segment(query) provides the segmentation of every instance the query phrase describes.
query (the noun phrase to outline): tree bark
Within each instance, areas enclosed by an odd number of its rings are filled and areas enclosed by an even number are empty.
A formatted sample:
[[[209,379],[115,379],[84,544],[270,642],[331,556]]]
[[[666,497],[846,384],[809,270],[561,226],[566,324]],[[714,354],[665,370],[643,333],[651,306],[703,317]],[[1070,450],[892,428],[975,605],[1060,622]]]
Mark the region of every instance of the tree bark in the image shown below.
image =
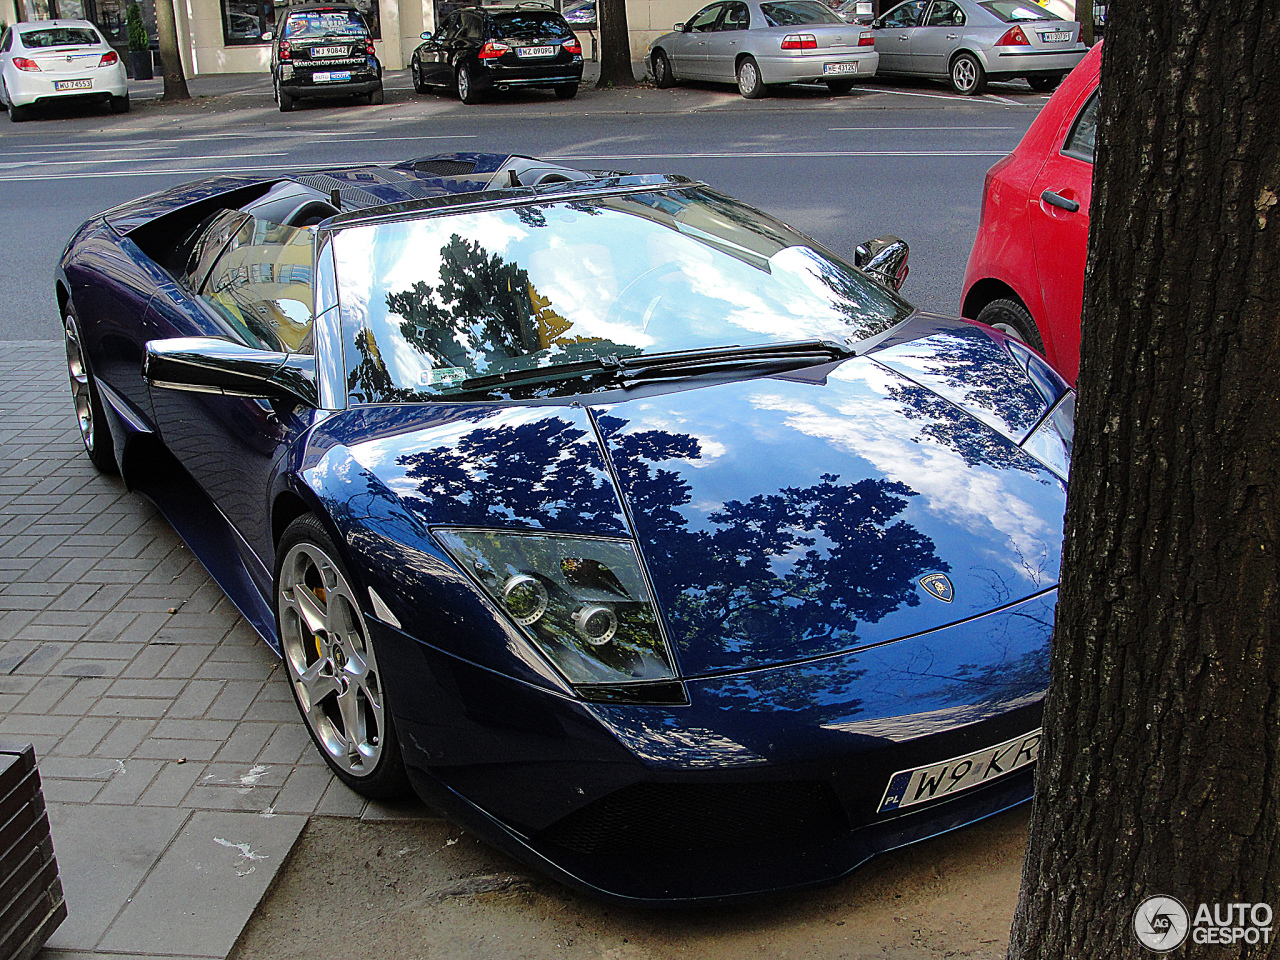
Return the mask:
[[[600,57],[601,69],[597,87],[635,86],[636,81],[631,64],[630,41],[625,0],[598,0],[597,7],[600,30]]]
[[[1189,938],[1176,957],[1274,957],[1280,923],[1280,354],[1280,2],[1163,0],[1158,3],[1111,3],[1102,67],[1101,119],[1095,165],[1074,456],[1069,486],[1063,567],[1040,767],[1023,883],[1007,955],[1013,960],[1150,958],[1133,933],[1134,909],[1149,895],[1175,896],[1195,916],[1199,904],[1270,903],[1277,917],[1267,944],[1206,945]]]
[[[163,99],[167,101],[174,100],[187,100],[191,98],[188,89],[179,49],[176,31],[176,17],[172,0],[156,0],[155,7],[156,11],[158,42],[163,66]]]

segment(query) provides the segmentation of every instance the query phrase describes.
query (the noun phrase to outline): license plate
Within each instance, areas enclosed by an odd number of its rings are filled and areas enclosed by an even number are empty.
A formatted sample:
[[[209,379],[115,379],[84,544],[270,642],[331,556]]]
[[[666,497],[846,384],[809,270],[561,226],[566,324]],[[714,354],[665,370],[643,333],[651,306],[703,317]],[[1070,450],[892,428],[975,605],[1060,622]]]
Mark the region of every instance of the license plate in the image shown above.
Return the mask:
[[[1036,761],[1042,731],[1037,730],[1003,743],[943,762],[897,772],[891,778],[878,812],[894,811],[959,793],[1010,773]]]
[[[516,48],[517,56],[523,58],[535,58],[555,56],[559,48],[555,46],[535,46],[533,47],[520,47]]]
[[[1047,43],[1066,42],[1071,39],[1071,33],[1066,31],[1060,31],[1056,32],[1047,32],[1041,33],[1041,37],[1042,41]]]
[[[55,91],[73,90],[80,89],[92,89],[92,80],[88,79],[78,80],[54,81],[54,87]]]
[[[351,71],[333,71],[331,72],[315,72],[312,76],[312,80],[317,83],[338,81],[349,81],[351,76]]]
[[[825,75],[832,75],[857,73],[858,69],[856,61],[851,63],[825,63],[823,69]]]
[[[342,57],[347,55],[347,47],[343,46],[337,46],[335,47],[328,47],[312,48],[312,57]]]

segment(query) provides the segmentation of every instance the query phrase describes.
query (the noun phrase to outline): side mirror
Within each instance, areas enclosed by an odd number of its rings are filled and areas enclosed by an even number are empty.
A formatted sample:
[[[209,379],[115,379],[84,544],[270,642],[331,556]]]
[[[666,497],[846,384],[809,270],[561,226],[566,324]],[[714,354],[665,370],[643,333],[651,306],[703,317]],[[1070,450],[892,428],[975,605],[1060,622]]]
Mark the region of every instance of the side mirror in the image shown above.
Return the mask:
[[[426,41],[432,38],[432,31],[425,31],[420,34],[420,39]]]
[[[854,264],[877,282],[895,291],[900,290],[909,273],[907,262],[909,250],[907,243],[896,236],[888,235],[870,240],[858,245],[854,254]]]
[[[142,371],[144,379],[152,386],[183,391],[280,400],[312,407],[318,406],[314,356],[261,350],[223,339],[199,337],[148,341],[146,345]]]
[[[884,29],[884,22],[881,18],[876,18],[871,21],[871,27],[874,29]]]
[[[673,25],[673,32],[686,32],[686,25],[684,22],[680,22]]]
[[[273,31],[267,31],[262,33],[260,39],[264,41],[270,41],[273,39],[274,35]]]

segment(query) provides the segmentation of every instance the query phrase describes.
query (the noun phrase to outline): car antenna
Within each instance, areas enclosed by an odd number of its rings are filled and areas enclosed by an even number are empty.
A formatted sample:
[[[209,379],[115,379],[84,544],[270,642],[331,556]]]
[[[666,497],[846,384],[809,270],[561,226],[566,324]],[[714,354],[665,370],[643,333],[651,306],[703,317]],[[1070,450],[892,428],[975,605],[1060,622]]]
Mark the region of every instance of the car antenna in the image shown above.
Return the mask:
[[[517,187],[521,185],[517,172],[513,169],[509,169],[508,172],[509,187]]]

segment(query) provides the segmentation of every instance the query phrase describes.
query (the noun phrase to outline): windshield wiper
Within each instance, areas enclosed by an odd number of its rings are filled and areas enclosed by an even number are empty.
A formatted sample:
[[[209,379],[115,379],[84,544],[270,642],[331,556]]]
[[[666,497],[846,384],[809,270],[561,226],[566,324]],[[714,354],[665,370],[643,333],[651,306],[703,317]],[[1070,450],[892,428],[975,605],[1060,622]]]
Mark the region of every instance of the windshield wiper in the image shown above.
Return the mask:
[[[847,359],[857,354],[848,343],[816,339],[775,344],[719,347],[651,354],[620,356],[607,354],[588,360],[521,369],[464,379],[451,385],[457,392],[469,393],[519,383],[560,380],[600,375],[626,386],[636,383],[678,379],[710,373],[730,373],[751,369],[786,370]]]

